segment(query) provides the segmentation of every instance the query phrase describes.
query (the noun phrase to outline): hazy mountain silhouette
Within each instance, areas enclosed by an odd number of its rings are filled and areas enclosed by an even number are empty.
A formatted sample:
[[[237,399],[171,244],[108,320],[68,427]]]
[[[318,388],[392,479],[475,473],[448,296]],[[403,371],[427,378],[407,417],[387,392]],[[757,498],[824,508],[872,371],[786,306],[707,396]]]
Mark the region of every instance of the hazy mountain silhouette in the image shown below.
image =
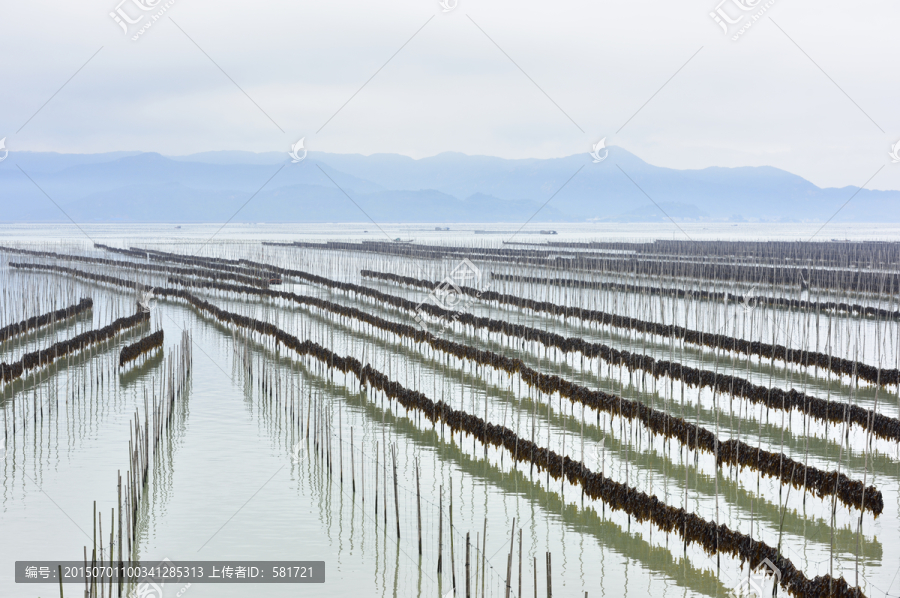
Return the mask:
[[[237,151],[208,152],[168,158],[157,153],[115,152],[101,154],[13,153],[0,166],[0,198],[3,222],[66,221],[49,196],[76,221],[176,222],[223,222],[247,201],[233,222],[335,222],[368,221],[364,211],[378,222],[523,222],[534,215],[534,222],[577,221],[651,222],[672,219],[690,221],[825,221],[853,196],[834,220],[840,221],[900,222],[900,191],[874,191],[852,187],[823,189],[798,176],[773,167],[708,168],[697,170],[678,170],[654,166],[621,148],[610,146],[608,159],[595,164],[587,153],[554,159],[507,159],[448,152],[418,160],[395,154],[374,155],[311,153],[301,163],[292,163],[285,152],[256,153]]]

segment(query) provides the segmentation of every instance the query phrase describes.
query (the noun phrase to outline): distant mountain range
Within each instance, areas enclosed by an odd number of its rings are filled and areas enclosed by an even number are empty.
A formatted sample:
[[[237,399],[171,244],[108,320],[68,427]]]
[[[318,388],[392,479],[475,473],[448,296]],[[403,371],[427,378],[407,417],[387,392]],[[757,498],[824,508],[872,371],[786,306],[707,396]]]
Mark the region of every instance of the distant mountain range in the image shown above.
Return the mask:
[[[224,222],[240,208],[234,222],[362,222],[369,221],[399,223],[526,222],[573,222],[596,221],[627,222],[692,221],[722,221],[823,222],[849,201],[833,220],[847,222],[900,222],[900,191],[860,190],[856,187],[820,188],[801,177],[773,167],[708,168],[699,170],[678,170],[650,165],[622,148],[610,147],[607,160],[595,164],[587,153],[554,159],[506,159],[449,152],[418,160],[395,154],[374,155],[311,153],[302,162],[292,163],[287,153],[211,152],[169,158],[156,153],[118,152],[97,154],[13,153],[0,164],[0,222],[35,222],[68,221],[54,202],[77,222]]]

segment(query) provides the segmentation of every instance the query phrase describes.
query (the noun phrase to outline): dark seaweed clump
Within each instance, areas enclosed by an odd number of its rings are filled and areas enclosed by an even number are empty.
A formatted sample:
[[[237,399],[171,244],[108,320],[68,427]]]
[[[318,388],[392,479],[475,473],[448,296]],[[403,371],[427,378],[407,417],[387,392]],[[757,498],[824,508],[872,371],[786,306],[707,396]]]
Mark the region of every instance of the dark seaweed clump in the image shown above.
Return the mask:
[[[149,313],[139,312],[133,315],[121,318],[102,328],[85,332],[70,339],[55,343],[48,348],[26,354],[18,361],[11,364],[0,363],[0,380],[7,383],[22,376],[26,371],[51,364],[60,357],[83,350],[89,346],[108,340],[123,330],[134,327],[149,321],[150,317]]]
[[[734,464],[760,471],[764,475],[777,478],[783,483],[791,483],[796,487],[804,487],[820,497],[836,494],[843,504],[861,509],[865,498],[865,508],[877,516],[884,510],[883,495],[878,489],[834,471],[825,472],[792,459],[784,454],[761,450],[738,440],[721,441],[711,431],[680,418],[617,395],[591,390],[554,375],[542,374],[524,365],[522,361],[437,337],[418,328],[385,320],[357,309],[332,303],[319,298],[302,296],[293,293],[205,281],[170,278],[170,283],[282,298],[327,310],[346,317],[353,317],[372,325],[418,342],[426,342],[434,348],[458,358],[472,361],[521,376],[525,382],[547,394],[558,393],[572,401],[582,403],[593,409],[639,421],[648,429],[667,438],[676,438],[680,443],[714,454],[719,464]],[[131,288],[136,284],[119,278],[80,272],[74,269],[50,265],[16,265],[14,266],[61,271]],[[183,290],[152,288],[157,296],[176,296],[193,301],[194,296]],[[351,283],[333,283],[337,285],[347,285]]]
[[[151,351],[156,348],[162,347],[164,340],[164,331],[160,330],[143,338],[138,341],[123,348],[120,353],[119,360],[119,366],[122,367],[127,363],[136,359],[142,355]]]
[[[21,322],[11,324],[0,329],[0,342],[3,342],[11,338],[29,331],[35,329],[42,327],[54,322],[65,320],[80,314],[92,308],[93,303],[91,298],[83,298],[80,302],[69,307],[26,319]]]
[[[492,291],[482,291],[471,287],[459,286],[461,292],[485,301],[492,301],[567,318],[572,317],[613,327],[633,330],[644,333],[668,338],[672,337],[687,343],[721,349],[799,365],[809,368],[814,367],[881,385],[900,385],[900,370],[879,368],[858,361],[839,358],[825,353],[788,348],[784,346],[741,339],[722,334],[711,334],[675,325],[668,325],[595,310],[560,305]],[[436,283],[393,274],[364,270],[360,273],[366,277],[383,279],[431,289]]]
[[[851,588],[843,577],[835,578],[827,575],[809,579],[776,549],[724,525],[718,525],[682,508],[672,507],[652,496],[590,470],[583,464],[517,436],[513,430],[487,422],[476,416],[452,408],[442,401],[436,403],[422,393],[405,388],[382,373],[350,356],[342,357],[310,340],[302,341],[272,324],[223,310],[182,290],[160,289],[158,294],[182,297],[198,308],[211,314],[223,323],[236,325],[269,336],[302,356],[308,355],[341,372],[354,374],[362,385],[380,390],[408,410],[419,410],[431,423],[443,422],[453,430],[467,433],[483,443],[505,448],[516,461],[530,461],[557,479],[564,475],[571,484],[582,485],[587,496],[603,501],[614,510],[622,510],[640,522],[649,521],[666,533],[677,533],[688,543],[696,543],[708,554],[724,553],[749,563],[752,568],[758,567],[767,557],[782,572],[781,584],[791,595],[807,597],[834,596],[860,598],[864,596],[859,588]]]

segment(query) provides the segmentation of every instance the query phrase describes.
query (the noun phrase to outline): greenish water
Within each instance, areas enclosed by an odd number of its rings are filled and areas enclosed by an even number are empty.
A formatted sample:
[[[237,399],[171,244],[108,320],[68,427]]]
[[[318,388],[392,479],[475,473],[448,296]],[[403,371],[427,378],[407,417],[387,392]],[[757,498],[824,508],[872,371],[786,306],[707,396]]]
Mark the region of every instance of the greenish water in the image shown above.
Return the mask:
[[[167,356],[186,327],[194,342],[194,370],[172,436],[153,468],[141,510],[136,556],[143,560],[325,560],[325,586],[236,586],[204,584],[166,586],[166,596],[359,596],[444,595],[450,587],[449,504],[453,500],[453,536],[457,583],[461,586],[466,533],[473,544],[487,526],[488,596],[502,596],[513,517],[523,532],[523,595],[532,596],[537,558],[539,595],[545,595],[545,552],[552,553],[554,593],[561,596],[727,595],[743,573],[734,559],[711,557],[671,536],[581,497],[580,490],[519,464],[514,468],[508,455],[437,427],[336,374],[256,337],[248,339],[178,300],[157,301],[149,329],[163,328]],[[441,355],[353,321],[285,302],[199,290],[195,293],[220,307],[274,323],[297,336],[369,362],[404,385],[515,430],[561,452],[677,506],[683,506],[777,546],[809,577],[828,573],[834,540],[834,571],[854,584],[859,541],[859,583],[869,597],[897,594],[900,543],[900,464],[896,444],[878,440],[866,456],[864,431],[852,429],[842,450],[838,429],[724,397],[582,360],[462,329],[444,332],[447,338],[521,358],[532,367],[664,409],[730,435],[832,470],[841,454],[841,471],[881,489],[886,511],[876,519],[866,514],[858,537],[858,513],[838,505],[833,527],[830,501],[781,486],[748,470],[716,469],[709,455],[686,453],[677,443],[649,437],[643,429],[530,390],[517,378]],[[104,533],[116,498],[116,472],[127,470],[129,429],[135,411],[163,373],[162,353],[117,373],[117,352],[143,332],[134,330],[89,353],[70,358],[0,390],[7,441],[1,467],[0,528],[0,596],[56,596],[57,586],[17,586],[11,577],[14,560],[79,560],[92,541],[93,502],[103,516]],[[358,278],[362,267],[414,276],[418,268],[439,273],[444,263],[405,264],[399,259],[260,248],[259,239],[352,237],[359,231],[239,225],[227,228],[203,254],[248,257],[371,286],[387,293],[422,300],[427,293]],[[0,345],[0,361],[11,359],[132,312],[136,296],[121,289],[53,274],[13,271],[0,256],[4,287],[29,289],[30,301],[0,310],[31,315],[72,303],[71,297],[93,296],[92,313]],[[713,352],[677,346],[673,359],[694,366],[736,373],[757,382],[855,402],[896,418],[899,413],[896,387],[878,391],[779,364],[718,357]],[[666,339],[652,339],[476,302],[474,312],[669,359],[673,350]],[[197,249],[217,227],[196,224],[175,232],[163,227],[99,226],[85,229],[99,242],[125,246],[157,241],[185,254]],[[333,418],[331,471],[301,435],[300,409],[308,410],[310,400]],[[283,288],[353,306],[393,321],[412,324],[411,315],[342,293],[287,281]],[[3,240],[86,245],[76,230],[21,227],[2,227]],[[848,341],[862,341],[867,362],[874,362],[876,323],[848,324],[834,350],[848,356]],[[692,319],[710,327],[729,317],[725,307],[693,305]],[[881,325],[880,355],[889,363],[896,359],[897,324]],[[392,471],[385,472],[384,443],[396,446],[398,504],[394,504]],[[797,338],[809,316],[780,312],[780,326]],[[423,555],[417,553],[416,459],[420,463]],[[622,293],[601,300],[637,312],[641,305]],[[444,576],[437,575],[438,524],[442,511]],[[591,297],[562,293],[556,302],[590,305]],[[674,306],[666,300],[653,304],[664,314]],[[592,231],[577,229],[569,238],[584,238]],[[254,363],[254,378],[247,375],[245,358]],[[72,263],[72,267],[99,272],[96,266]],[[136,279],[133,272],[118,270],[114,275]],[[140,274],[141,279],[163,284],[161,278]],[[891,234],[876,228],[860,235]],[[768,320],[758,313],[756,331]],[[354,470],[350,474],[351,430]]]

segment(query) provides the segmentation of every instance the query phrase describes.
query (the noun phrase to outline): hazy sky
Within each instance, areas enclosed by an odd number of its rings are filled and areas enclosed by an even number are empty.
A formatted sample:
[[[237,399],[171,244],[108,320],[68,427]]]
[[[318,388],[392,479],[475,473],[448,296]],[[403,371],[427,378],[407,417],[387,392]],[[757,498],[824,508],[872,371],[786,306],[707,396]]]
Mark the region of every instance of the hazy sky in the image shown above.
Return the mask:
[[[213,150],[286,151],[302,136],[310,152],[364,153],[393,152],[420,158],[449,150],[514,158],[563,156],[586,151],[602,137],[651,163],[676,168],[771,165],[797,173],[822,186],[862,185],[880,168],[868,188],[900,190],[900,167],[887,154],[900,138],[900,82],[900,2],[880,0],[865,3],[776,0],[765,10],[766,0],[691,0],[687,2],[583,1],[462,1],[445,13],[438,0],[395,1],[257,2],[177,0],[134,42],[137,31],[168,3],[164,0],[91,0],[70,3],[5,0],[0,7],[0,133],[13,157],[17,150],[76,152],[141,150],[173,155]],[[718,7],[727,18],[745,23],[765,11],[735,42],[740,23],[730,26],[727,36],[710,15]],[[144,17],[125,32],[110,15],[118,9],[128,18]]]

